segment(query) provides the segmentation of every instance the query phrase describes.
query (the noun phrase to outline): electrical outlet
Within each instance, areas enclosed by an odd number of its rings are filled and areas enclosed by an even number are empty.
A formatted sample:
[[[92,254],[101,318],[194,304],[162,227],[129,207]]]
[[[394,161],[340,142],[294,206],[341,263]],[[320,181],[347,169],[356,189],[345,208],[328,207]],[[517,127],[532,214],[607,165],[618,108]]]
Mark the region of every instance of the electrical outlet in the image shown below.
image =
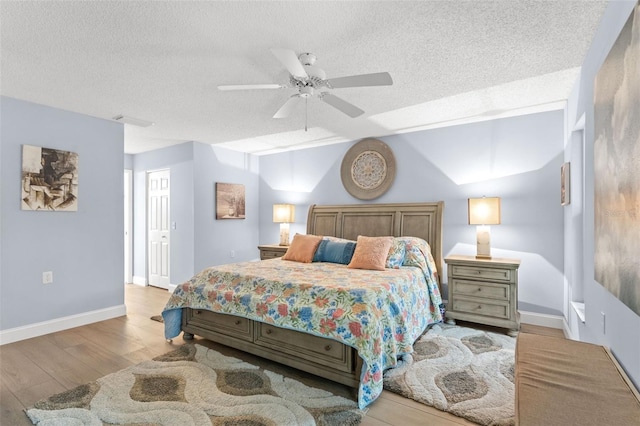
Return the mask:
[[[606,334],[606,316],[604,312],[601,312],[601,318],[600,320],[602,332],[604,334]]]
[[[53,282],[53,272],[51,271],[47,271],[42,273],[42,283],[45,284],[49,284]]]
[[[230,253],[230,257],[233,258],[234,258],[236,254],[235,251],[236,250],[231,250]]]

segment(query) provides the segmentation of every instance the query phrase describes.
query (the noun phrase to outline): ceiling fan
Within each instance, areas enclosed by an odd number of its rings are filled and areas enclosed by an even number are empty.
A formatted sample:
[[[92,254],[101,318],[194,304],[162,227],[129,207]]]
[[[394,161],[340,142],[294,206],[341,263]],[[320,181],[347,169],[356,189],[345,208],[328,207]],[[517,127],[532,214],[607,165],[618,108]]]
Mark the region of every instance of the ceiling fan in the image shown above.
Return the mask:
[[[357,75],[327,79],[324,70],[315,66],[316,56],[310,53],[304,53],[297,56],[294,51],[288,49],[272,48],[271,52],[290,73],[289,83],[284,85],[278,84],[221,85],[217,88],[222,91],[256,89],[270,89],[293,88],[297,90],[275,114],[273,118],[284,118],[290,115],[301,99],[307,101],[310,97],[315,96],[347,115],[354,118],[364,114],[363,110],[329,92],[332,89],[355,87],[392,85],[393,81],[389,73],[385,72]]]

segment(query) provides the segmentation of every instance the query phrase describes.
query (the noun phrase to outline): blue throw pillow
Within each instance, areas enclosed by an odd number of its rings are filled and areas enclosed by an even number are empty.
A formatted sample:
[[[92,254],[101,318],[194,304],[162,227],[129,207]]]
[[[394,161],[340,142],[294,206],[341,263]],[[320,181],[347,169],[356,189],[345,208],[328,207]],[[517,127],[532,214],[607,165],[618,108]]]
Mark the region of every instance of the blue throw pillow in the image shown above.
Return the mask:
[[[355,250],[356,244],[355,242],[339,242],[323,239],[317,249],[313,259],[314,262],[327,262],[343,264],[349,264]]]

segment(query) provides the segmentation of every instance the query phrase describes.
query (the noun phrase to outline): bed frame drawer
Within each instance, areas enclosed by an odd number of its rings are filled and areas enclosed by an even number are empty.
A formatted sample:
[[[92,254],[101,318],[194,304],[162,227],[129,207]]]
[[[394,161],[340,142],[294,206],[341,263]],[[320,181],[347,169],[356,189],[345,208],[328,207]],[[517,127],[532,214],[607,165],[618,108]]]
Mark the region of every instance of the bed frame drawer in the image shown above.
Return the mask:
[[[279,350],[283,352],[295,355],[319,364],[334,367],[342,371],[349,372],[353,371],[352,358],[350,348],[340,342],[327,339],[309,334],[303,334],[290,330],[276,327],[270,324],[255,322],[255,342],[257,345]]]
[[[254,331],[251,320],[241,317],[217,313],[205,310],[197,310],[187,309],[186,321],[189,325],[193,325],[207,329],[211,331],[247,341],[253,341]]]

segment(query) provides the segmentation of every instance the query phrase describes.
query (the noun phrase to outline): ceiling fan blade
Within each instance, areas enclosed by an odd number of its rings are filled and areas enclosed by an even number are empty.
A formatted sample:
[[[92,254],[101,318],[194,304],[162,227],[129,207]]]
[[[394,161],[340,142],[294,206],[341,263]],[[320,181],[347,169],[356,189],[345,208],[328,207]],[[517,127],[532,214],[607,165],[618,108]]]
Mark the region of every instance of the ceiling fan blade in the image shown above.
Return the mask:
[[[327,92],[324,92],[321,97],[322,100],[337,109],[353,118],[357,117],[365,113],[364,111],[357,107],[349,103],[338,97]]]
[[[309,77],[299,59],[293,50],[277,48],[272,48],[271,51],[276,58],[281,62],[291,75],[297,78],[305,79]]]
[[[388,72],[383,72],[379,73],[376,73],[357,75],[342,77],[328,79],[329,87],[334,88],[361,87],[366,86],[377,86],[392,85],[393,83],[391,76]]]
[[[243,90],[260,89],[278,89],[286,87],[282,85],[276,84],[252,84],[250,85],[222,85],[218,86],[218,90],[223,91]]]
[[[290,97],[285,103],[275,114],[272,118],[284,118],[288,117],[297,105],[300,98],[297,94]]]

